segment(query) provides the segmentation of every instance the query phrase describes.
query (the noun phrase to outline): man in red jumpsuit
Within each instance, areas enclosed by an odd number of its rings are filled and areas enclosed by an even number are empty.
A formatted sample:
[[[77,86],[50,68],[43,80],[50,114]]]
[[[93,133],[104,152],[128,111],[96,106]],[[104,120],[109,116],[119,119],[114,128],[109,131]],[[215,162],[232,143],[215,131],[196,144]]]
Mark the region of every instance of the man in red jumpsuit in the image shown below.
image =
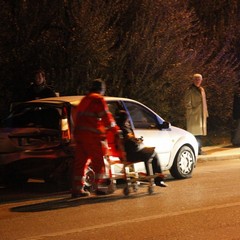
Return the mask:
[[[77,107],[74,122],[75,129],[74,130],[74,138],[76,142],[75,160],[73,166],[73,177],[72,196],[73,198],[78,197],[88,196],[89,192],[84,189],[84,179],[86,164],[89,159],[91,160],[91,164],[92,168],[95,173],[95,183],[97,187],[96,193],[99,193],[98,187],[99,183],[102,183],[102,179],[105,174],[105,170],[104,157],[107,153],[107,146],[106,137],[107,131],[111,131],[116,135],[119,128],[118,128],[112,115],[109,110],[106,102],[103,96],[105,92],[106,87],[104,82],[100,79],[94,79],[90,91],[81,101]]]

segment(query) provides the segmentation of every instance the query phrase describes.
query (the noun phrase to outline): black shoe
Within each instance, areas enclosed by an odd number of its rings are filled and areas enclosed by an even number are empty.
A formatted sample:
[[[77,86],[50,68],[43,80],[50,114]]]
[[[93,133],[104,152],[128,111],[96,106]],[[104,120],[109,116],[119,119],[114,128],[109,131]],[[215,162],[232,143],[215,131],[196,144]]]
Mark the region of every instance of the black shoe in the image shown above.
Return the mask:
[[[159,182],[155,182],[156,186],[163,187],[168,187],[168,185],[163,181],[157,181]]]
[[[72,198],[76,198],[85,197],[90,195],[90,192],[82,190],[83,191],[81,191],[77,193],[72,193]]]

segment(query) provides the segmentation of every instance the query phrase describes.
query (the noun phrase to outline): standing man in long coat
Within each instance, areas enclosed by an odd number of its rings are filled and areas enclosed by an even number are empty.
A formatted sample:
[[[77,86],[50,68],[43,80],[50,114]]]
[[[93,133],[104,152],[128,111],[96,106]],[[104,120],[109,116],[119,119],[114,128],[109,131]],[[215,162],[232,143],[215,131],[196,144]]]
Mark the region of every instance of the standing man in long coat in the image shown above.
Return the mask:
[[[185,97],[186,119],[187,123],[187,131],[191,132],[195,136],[198,141],[199,145],[199,154],[203,154],[201,149],[202,145],[201,140],[202,136],[206,136],[207,134],[207,121],[208,113],[206,97],[205,91],[203,87],[201,86],[203,79],[201,74],[194,74],[193,77],[193,83],[189,87],[186,92]]]

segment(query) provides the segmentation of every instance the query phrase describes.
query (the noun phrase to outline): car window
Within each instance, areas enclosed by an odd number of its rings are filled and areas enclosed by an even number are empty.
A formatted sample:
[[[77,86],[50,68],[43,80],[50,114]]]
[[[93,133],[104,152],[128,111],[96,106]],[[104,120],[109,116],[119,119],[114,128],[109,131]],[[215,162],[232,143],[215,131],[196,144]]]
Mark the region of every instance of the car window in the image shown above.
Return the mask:
[[[60,115],[57,109],[55,108],[48,107],[32,106],[27,106],[22,108],[18,108],[10,114],[10,115],[4,122],[4,126],[9,127],[15,128],[28,127],[37,127],[55,129],[59,129],[60,119]]]
[[[129,102],[125,102],[125,104],[131,116],[133,125],[135,129],[157,129],[158,124],[155,115],[147,109],[140,105],[135,103]]]
[[[124,109],[120,102],[116,101],[111,101],[107,103],[108,105],[109,110],[112,114],[114,118],[115,118],[119,110],[123,110]]]

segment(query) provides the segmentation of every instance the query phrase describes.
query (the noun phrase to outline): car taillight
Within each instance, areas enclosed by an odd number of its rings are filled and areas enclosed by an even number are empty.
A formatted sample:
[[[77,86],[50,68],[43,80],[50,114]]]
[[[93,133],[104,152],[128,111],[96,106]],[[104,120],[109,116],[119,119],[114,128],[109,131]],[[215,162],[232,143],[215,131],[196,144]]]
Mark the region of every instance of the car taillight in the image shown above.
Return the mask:
[[[67,116],[67,109],[65,108],[63,108],[63,112],[61,122],[61,127],[62,137],[62,141],[67,142],[69,142],[71,138],[69,124]]]

